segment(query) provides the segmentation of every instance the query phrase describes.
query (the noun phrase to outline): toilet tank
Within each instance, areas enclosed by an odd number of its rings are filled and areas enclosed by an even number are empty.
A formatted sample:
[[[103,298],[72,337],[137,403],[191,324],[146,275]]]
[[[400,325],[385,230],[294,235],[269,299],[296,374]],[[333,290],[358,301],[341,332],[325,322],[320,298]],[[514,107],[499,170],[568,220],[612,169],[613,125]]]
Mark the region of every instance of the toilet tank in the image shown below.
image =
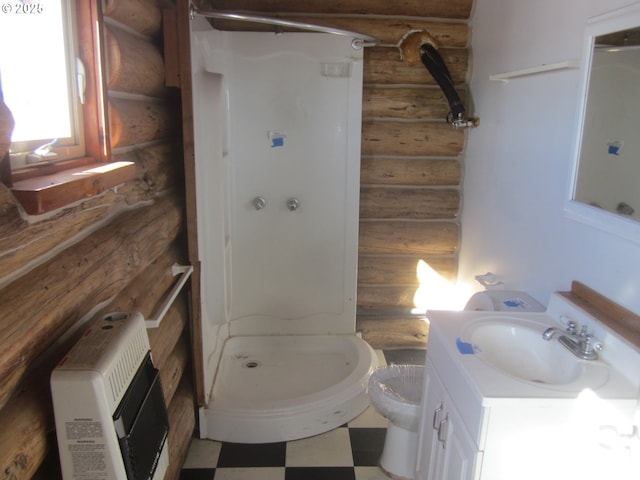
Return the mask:
[[[528,294],[521,291],[497,290],[485,290],[487,291],[478,292],[471,296],[466,305],[464,310],[479,311],[500,311],[523,312],[542,312],[546,310],[544,306]]]

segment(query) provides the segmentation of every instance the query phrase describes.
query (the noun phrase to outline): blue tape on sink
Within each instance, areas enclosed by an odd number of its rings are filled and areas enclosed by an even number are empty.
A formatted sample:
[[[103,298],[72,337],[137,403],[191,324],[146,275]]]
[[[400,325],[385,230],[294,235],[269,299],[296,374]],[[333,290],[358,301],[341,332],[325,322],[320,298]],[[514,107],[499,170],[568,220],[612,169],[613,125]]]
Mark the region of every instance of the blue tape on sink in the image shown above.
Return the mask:
[[[460,337],[458,337],[456,341],[456,345],[458,349],[459,352],[464,355],[473,355],[475,352],[472,344],[462,341]]]

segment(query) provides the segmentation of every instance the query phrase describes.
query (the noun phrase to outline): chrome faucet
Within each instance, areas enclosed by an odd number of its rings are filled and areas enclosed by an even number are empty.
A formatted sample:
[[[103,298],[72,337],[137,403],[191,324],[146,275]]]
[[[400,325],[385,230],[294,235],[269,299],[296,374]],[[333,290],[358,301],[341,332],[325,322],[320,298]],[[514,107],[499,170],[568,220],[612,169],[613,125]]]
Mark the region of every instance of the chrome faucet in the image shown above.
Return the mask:
[[[602,351],[603,347],[602,343],[598,342],[593,343],[593,335],[588,333],[586,325],[578,333],[576,323],[572,321],[568,321],[567,328],[563,330],[555,327],[551,327],[545,330],[542,335],[543,340],[550,341],[558,333],[558,342],[579,358],[587,360],[594,360],[598,359],[598,355],[597,351]]]
[[[567,321],[567,326],[565,330],[559,329],[560,328],[551,327],[545,330],[542,336],[543,339],[548,341],[552,339],[555,335],[559,333],[564,334],[575,335],[577,331],[577,326],[575,322],[571,320]]]

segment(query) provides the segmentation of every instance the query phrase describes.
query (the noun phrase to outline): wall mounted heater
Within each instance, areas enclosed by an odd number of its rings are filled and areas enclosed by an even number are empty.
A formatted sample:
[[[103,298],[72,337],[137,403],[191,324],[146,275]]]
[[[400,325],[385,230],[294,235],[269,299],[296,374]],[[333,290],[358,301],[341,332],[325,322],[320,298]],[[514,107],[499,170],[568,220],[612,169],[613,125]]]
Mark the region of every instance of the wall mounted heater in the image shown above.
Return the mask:
[[[116,312],[106,315],[104,319],[89,329],[52,372],[51,385],[60,458],[64,480],[162,480],[168,467],[168,416],[157,369],[153,366],[144,319],[141,314]]]

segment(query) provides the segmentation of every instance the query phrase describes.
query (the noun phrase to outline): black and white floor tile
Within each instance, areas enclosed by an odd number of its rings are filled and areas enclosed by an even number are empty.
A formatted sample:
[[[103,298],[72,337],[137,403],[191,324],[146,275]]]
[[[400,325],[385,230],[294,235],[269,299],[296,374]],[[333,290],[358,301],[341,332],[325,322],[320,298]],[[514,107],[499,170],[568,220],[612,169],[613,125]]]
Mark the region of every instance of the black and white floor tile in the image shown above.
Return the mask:
[[[300,440],[267,444],[240,444],[194,439],[182,470],[180,480],[389,480],[377,465],[384,443],[387,421],[370,406],[364,413],[346,425],[323,434]],[[424,364],[425,350],[392,350],[378,353],[380,364],[404,363]]]

